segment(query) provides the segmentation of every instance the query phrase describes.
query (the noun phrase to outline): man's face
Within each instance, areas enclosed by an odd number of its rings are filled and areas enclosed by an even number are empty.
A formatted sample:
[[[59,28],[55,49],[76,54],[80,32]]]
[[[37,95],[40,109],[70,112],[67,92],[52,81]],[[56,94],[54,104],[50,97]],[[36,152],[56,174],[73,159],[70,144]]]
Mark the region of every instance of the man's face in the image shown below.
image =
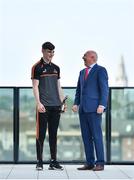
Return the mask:
[[[43,57],[50,62],[52,59],[54,55],[54,50],[44,49],[42,49]]]
[[[84,62],[85,66],[89,66],[95,63],[97,59],[96,54],[92,52],[89,51],[85,53],[83,57]]]

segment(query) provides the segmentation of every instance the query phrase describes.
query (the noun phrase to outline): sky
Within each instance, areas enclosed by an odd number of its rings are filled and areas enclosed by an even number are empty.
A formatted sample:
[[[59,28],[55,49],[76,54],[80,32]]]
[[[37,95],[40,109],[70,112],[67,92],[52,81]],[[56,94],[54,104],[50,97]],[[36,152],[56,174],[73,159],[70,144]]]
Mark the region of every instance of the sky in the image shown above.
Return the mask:
[[[56,46],[55,53],[53,60],[54,63],[60,66],[61,72],[61,86],[76,86],[80,69],[84,69],[84,64],[82,58],[83,54],[88,50],[95,50],[98,54],[98,64],[106,67],[109,75],[109,86],[115,86],[115,79],[118,72],[118,65],[122,55],[124,58],[126,71],[128,78],[128,86],[134,86],[133,70],[134,66],[134,0],[0,0],[0,86],[31,86],[31,67],[42,57],[41,46],[45,41],[50,41]]]

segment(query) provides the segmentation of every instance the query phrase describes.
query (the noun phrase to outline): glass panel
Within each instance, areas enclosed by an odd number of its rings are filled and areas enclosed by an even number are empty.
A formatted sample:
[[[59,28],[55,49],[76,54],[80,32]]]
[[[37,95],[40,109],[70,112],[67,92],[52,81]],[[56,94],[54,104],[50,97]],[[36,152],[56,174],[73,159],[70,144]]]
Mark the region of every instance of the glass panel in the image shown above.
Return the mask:
[[[20,126],[19,143],[19,160],[26,161],[36,160],[36,157],[35,152],[36,154],[35,147],[35,121],[36,123],[35,114],[35,103],[32,89],[28,88],[30,89],[25,88],[27,89],[20,89],[20,105],[19,103],[20,109],[20,115],[19,113],[20,119]]]
[[[9,89],[4,88],[0,88],[0,161],[12,161],[13,159],[13,89],[7,88]]]
[[[79,122],[78,113],[73,113],[71,109],[72,109],[73,102],[75,93],[75,89],[64,89],[64,94],[67,95],[68,95],[67,104],[67,112],[61,114],[61,118],[60,123],[58,135],[58,159],[63,160],[69,161],[74,160],[83,160],[84,156],[83,144],[81,138]]]
[[[133,152],[134,146],[134,102],[134,89],[129,89],[125,88],[127,89],[113,89],[112,92],[111,118],[112,124],[112,134],[111,153],[111,160],[114,161],[133,161],[134,157],[134,150]]]
[[[102,127],[103,139],[104,147],[104,151],[105,155],[104,153],[105,157],[105,162],[106,160],[106,138],[105,140],[106,136],[104,135],[106,135],[105,131],[106,132],[105,126],[107,125],[105,125],[106,121],[105,122],[106,115],[107,114],[103,113],[102,118]]]
[[[64,161],[80,160],[84,160],[84,155],[83,144],[81,139],[81,135],[80,131],[78,114],[77,113],[73,113],[71,109],[72,109],[73,101],[74,99],[75,89],[64,89],[64,94],[69,96],[68,97],[67,102],[68,109],[66,113],[62,113],[59,127],[57,143],[58,148],[57,149],[57,155],[59,160]],[[33,95],[32,89],[20,89],[20,143],[19,156],[19,160],[25,161],[36,160],[35,138],[35,103]],[[43,156],[45,161],[50,159],[50,152],[48,142],[48,134],[44,142],[44,154]],[[105,135],[104,130],[105,132],[105,123],[104,118],[103,121],[103,134]]]
[[[68,95],[67,105],[68,109],[67,112],[62,114],[61,117],[59,129],[58,137],[58,159],[67,161],[71,161],[76,160],[81,161],[85,159],[85,155],[83,145],[80,129],[80,126],[78,113],[73,113],[71,109],[74,101],[75,91],[75,89],[64,89],[64,94],[67,95]],[[105,115],[104,113],[102,126],[104,138],[104,145],[105,143],[105,122],[104,117],[105,119]]]

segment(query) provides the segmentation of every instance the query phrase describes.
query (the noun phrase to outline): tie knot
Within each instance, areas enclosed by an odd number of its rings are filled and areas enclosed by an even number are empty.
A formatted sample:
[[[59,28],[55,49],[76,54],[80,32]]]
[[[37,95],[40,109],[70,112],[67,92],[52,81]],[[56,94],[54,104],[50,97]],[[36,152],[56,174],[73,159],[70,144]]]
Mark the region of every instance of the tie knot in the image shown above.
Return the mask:
[[[87,70],[91,69],[90,65],[89,67],[84,68]]]
[[[90,67],[86,67],[85,70],[87,71],[92,68]]]

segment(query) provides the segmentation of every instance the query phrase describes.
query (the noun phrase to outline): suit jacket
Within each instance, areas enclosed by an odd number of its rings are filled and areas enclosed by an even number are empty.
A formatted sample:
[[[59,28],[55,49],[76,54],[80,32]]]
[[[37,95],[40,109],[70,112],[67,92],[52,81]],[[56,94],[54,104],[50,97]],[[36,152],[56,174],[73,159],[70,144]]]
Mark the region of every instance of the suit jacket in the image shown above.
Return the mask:
[[[86,80],[84,79],[85,73],[85,69],[81,70],[80,73],[77,85],[75,97],[74,103],[75,105],[79,105],[79,110],[83,109],[84,112],[96,112],[98,107],[98,105],[102,105],[106,108],[107,107],[108,95],[109,90],[108,85],[108,75],[106,70],[104,67],[100,66],[97,64],[96,63],[90,71]]]

